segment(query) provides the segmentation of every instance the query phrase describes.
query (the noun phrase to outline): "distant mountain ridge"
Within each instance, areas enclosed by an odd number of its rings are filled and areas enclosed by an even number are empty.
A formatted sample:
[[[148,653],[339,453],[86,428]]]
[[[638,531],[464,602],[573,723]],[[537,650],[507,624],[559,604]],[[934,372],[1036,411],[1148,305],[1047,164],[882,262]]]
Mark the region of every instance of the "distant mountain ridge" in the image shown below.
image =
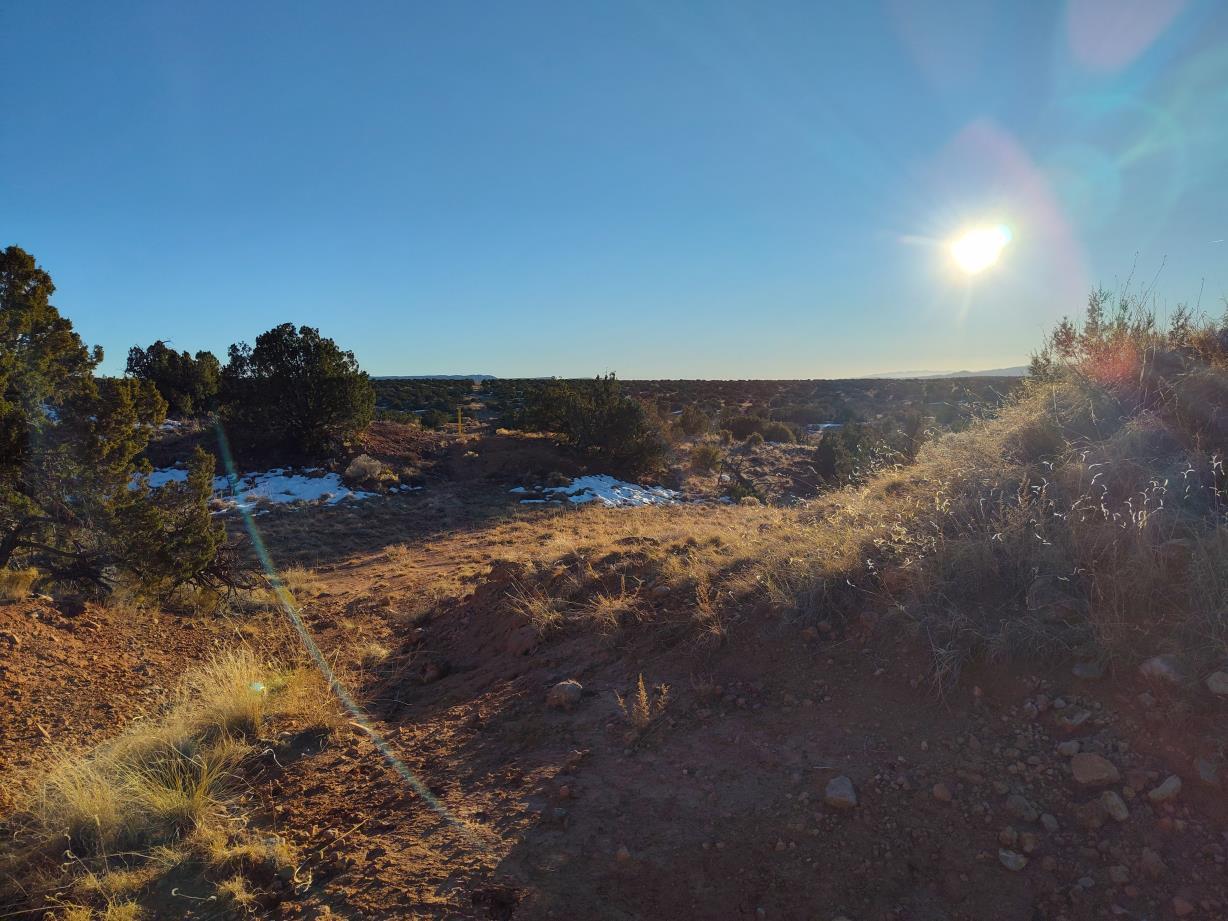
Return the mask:
[[[1028,372],[1028,366],[1023,365],[1000,368],[972,371],[965,370],[955,371],[942,371],[920,370],[885,372],[866,375],[866,379],[920,379],[943,378],[984,377],[1019,377],[1026,376]]]

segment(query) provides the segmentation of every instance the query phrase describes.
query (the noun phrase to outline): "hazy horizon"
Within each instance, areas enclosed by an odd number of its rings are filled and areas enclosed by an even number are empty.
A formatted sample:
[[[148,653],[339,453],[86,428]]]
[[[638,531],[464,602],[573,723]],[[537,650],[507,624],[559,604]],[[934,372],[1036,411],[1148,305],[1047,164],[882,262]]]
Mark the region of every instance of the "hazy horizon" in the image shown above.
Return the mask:
[[[104,371],[122,372],[128,346],[166,338],[176,348],[216,352],[285,321],[320,327],[377,376],[475,368],[493,375],[585,377],[611,370],[626,378],[840,378],[911,368],[983,369],[1019,365],[1061,315],[1079,312],[1092,285],[1150,290],[1162,315],[1184,301],[1218,313],[1228,288],[1223,177],[1228,155],[1228,7],[1211,2],[1078,0],[1051,6],[963,1],[922,6],[895,2],[829,7],[803,3],[524,4],[506,7],[373,3],[347,9],[319,3],[187,7],[162,4],[13,6],[3,13],[9,47],[0,68],[22,126],[22,142],[6,144],[0,199],[4,240],[31,251],[57,282],[56,304],[107,356]],[[973,251],[960,272],[949,244],[970,230]]]

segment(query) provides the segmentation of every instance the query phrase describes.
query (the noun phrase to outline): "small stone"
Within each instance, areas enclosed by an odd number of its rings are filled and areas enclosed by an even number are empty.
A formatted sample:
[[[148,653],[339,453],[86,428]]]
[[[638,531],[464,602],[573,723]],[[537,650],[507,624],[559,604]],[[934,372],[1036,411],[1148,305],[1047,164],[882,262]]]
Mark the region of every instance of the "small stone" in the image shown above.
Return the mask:
[[[1195,759],[1194,764],[1195,771],[1202,782],[1210,786],[1217,787],[1220,785],[1220,774],[1218,765],[1213,760],[1206,758],[1200,757]]]
[[[1158,786],[1149,791],[1148,798],[1153,802],[1164,802],[1175,798],[1180,792],[1182,788],[1182,783],[1179,777],[1175,775],[1170,775]]]
[[[628,848],[624,845],[619,848],[616,854],[616,858],[618,862],[623,863],[629,862],[631,859],[631,854]]]
[[[1076,677],[1085,680],[1094,680],[1102,678],[1104,674],[1104,668],[1102,663],[1093,661],[1091,662],[1080,662],[1074,665],[1072,669],[1072,674]]]
[[[1103,792],[1101,796],[1101,802],[1109,816],[1118,822],[1125,822],[1129,817],[1129,811],[1125,803],[1119,795],[1113,791],[1109,790]]]
[[[1040,822],[1043,828],[1048,832],[1052,833],[1057,831],[1060,827],[1057,819],[1052,814],[1042,814],[1040,818]]]
[[[1110,762],[1099,754],[1087,752],[1080,752],[1072,757],[1071,762],[1072,772],[1077,783],[1084,786],[1103,786],[1116,783],[1121,779],[1118,769]]]
[[[1037,836],[1034,832],[1022,832],[1019,836],[1019,848],[1026,854],[1031,854],[1035,852],[1039,845],[1039,840]]]
[[[998,854],[1000,863],[1009,871],[1016,872],[1023,870],[1026,866],[1028,862],[1028,858],[1021,854],[1012,850],[1005,848],[1000,848]]]
[[[1171,684],[1179,684],[1182,679],[1182,674],[1178,663],[1175,657],[1168,655],[1158,655],[1145,660],[1139,667],[1139,671],[1142,676],[1149,679]]]
[[[1141,855],[1140,866],[1144,873],[1153,878],[1158,878],[1164,875],[1167,871],[1167,866],[1157,853],[1149,848],[1144,848]]]
[[[1038,811],[1033,804],[1020,794],[1013,794],[1008,796],[1005,802],[1005,807],[1008,812],[1013,815],[1028,822],[1036,821],[1039,815]]]
[[[1000,831],[998,840],[1001,845],[1006,848],[1013,848],[1017,845],[1019,837],[1017,830],[1011,826],[1007,826]]]
[[[1228,672],[1220,671],[1216,671],[1207,677],[1205,684],[1209,691],[1213,694],[1220,697],[1228,696]]]
[[[850,778],[841,774],[829,781],[825,790],[825,801],[829,806],[839,809],[850,809],[855,807],[858,801],[854,785]]]
[[[1080,751],[1081,743],[1077,740],[1068,740],[1060,743],[1057,747],[1057,752],[1064,757],[1072,757]]]
[[[1194,905],[1184,898],[1178,895],[1173,897],[1172,904],[1174,913],[1179,917],[1184,917],[1190,915],[1195,909]]]
[[[1091,713],[1085,709],[1073,709],[1068,711],[1064,711],[1056,718],[1055,722],[1061,727],[1067,731],[1072,732],[1085,724],[1091,717]]]
[[[546,705],[554,709],[570,710],[580,702],[584,688],[577,680],[565,680],[553,686],[547,694]]]

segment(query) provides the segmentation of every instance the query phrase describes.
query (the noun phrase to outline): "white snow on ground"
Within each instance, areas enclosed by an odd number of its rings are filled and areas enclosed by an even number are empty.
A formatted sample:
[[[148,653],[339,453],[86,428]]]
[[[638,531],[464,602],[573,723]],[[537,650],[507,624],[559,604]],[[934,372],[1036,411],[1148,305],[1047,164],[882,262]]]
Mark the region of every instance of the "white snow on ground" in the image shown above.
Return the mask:
[[[544,495],[563,497],[573,504],[599,502],[608,507],[617,507],[673,504],[682,501],[681,493],[659,486],[646,486],[620,481],[608,475],[590,475],[576,478],[568,486],[543,488],[537,491]],[[521,499],[521,504],[539,504],[546,500],[540,498]],[[523,487],[516,487],[509,492],[522,494],[528,491]]]
[[[321,472],[319,468],[309,468],[294,473],[283,468],[275,468],[265,472],[241,474],[234,489],[228,476],[216,476],[212,482],[214,497],[222,502],[226,510],[249,509],[262,505],[280,505],[301,502],[312,504],[333,505],[347,499],[359,500],[369,498],[377,494],[352,489],[344,485],[339,474]],[[149,477],[149,486],[157,488],[171,482],[182,482],[187,480],[187,470],[175,468],[154,470]]]

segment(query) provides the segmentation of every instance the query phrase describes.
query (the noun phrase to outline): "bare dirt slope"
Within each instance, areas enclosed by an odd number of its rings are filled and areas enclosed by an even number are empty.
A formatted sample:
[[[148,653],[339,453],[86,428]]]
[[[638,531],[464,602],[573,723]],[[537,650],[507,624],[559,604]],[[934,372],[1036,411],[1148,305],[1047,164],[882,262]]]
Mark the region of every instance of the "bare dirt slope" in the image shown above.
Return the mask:
[[[438,524],[394,547],[321,563],[319,587],[301,597],[308,622],[408,771],[430,794],[425,797],[391,767],[360,728],[352,727],[253,777],[253,828],[283,835],[300,849],[312,884],[298,895],[280,894],[269,917],[600,919],[664,918],[968,919],[1228,917],[1224,799],[1212,780],[1221,712],[1192,706],[1168,688],[1142,685],[1133,668],[1094,681],[1003,667],[965,674],[958,686],[939,696],[929,681],[931,657],[882,609],[802,624],[752,611],[722,644],[645,613],[604,631],[568,624],[543,634],[528,622],[517,597],[576,562],[586,533],[624,533],[624,554],[649,537],[635,518],[658,510],[590,510]],[[177,662],[205,653],[224,628],[212,622],[89,613],[62,623],[49,610],[0,606],[7,706],[0,715],[5,767],[30,765],[46,742],[39,727],[89,742],[117,729],[171,681]],[[615,696],[632,694],[642,673],[651,701],[668,684],[668,699],[643,731],[634,731]],[[164,893],[145,902],[156,917],[214,917],[212,908]],[[565,679],[583,685],[569,708],[547,706],[550,689]],[[841,776],[851,781],[857,804],[826,796],[830,783]],[[282,634],[271,620],[247,625],[247,640]],[[1175,796],[1150,795],[1171,774],[1182,780]],[[663,613],[677,600],[648,593]],[[737,515],[739,510],[715,509],[686,515]]]

